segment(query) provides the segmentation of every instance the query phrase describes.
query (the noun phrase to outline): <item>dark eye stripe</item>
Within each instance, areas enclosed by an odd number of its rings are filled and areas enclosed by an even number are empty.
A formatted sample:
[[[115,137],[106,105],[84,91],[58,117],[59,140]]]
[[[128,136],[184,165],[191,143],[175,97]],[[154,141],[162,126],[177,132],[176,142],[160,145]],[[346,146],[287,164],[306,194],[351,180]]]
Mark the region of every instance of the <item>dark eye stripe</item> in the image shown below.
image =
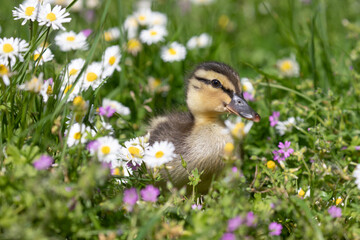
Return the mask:
[[[233,91],[227,88],[225,88],[222,84],[220,88],[221,89],[232,98],[233,96]],[[196,76],[195,77],[196,79],[207,84],[211,85],[211,80],[210,80]]]

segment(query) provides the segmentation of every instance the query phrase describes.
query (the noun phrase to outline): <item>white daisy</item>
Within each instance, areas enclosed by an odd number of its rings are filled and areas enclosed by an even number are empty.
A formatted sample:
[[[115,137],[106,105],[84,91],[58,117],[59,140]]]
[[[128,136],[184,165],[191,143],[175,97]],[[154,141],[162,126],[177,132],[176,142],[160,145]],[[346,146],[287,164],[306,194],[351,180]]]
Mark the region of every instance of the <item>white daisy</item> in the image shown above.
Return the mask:
[[[88,89],[90,87],[94,90],[103,82],[105,75],[104,77],[103,70],[103,65],[99,62],[92,62],[87,68],[84,74],[83,80],[82,82],[84,89]]]
[[[130,38],[134,38],[136,37],[139,25],[137,20],[135,16],[133,15],[129,15],[125,20],[123,26],[127,33],[127,36],[130,40]]]
[[[74,123],[70,128],[65,131],[65,136],[69,137],[68,138],[67,140],[67,144],[70,148],[71,147],[80,143],[85,143],[87,138],[89,134],[92,135],[95,133],[90,127],[86,127],[85,124]]]
[[[51,95],[53,92],[53,87],[54,83],[52,78],[49,79],[44,81],[43,85],[42,86],[40,91],[40,95],[42,96],[44,102],[46,103],[48,101],[49,95]]]
[[[141,138],[137,138],[131,139],[129,140],[124,143],[125,147],[122,147],[121,151],[119,155],[120,158],[128,162],[130,161],[134,164],[142,165],[142,157],[143,159],[145,153],[145,149],[148,147],[148,143],[144,141],[144,138],[139,137]]]
[[[104,36],[104,40],[108,42],[111,41],[118,40],[120,36],[120,32],[119,28],[115,27],[113,28],[111,28],[105,31],[103,35]]]
[[[277,61],[276,65],[278,69],[280,72],[281,76],[288,77],[298,77],[300,72],[300,68],[298,63],[293,56],[289,58],[285,58]]]
[[[167,16],[165,14],[158,12],[151,12],[151,14],[149,24],[151,26],[165,26],[167,23]]]
[[[278,121],[275,127],[276,130],[280,136],[286,135],[285,134],[286,132],[290,132],[291,131],[293,126],[299,123],[303,122],[303,119],[299,118],[300,117],[294,118],[295,117],[291,117],[284,121]]]
[[[37,49],[34,52],[33,60],[34,60],[36,64],[41,65],[45,62],[49,62],[49,61],[53,60],[54,56],[49,48],[46,48],[42,53],[40,52],[44,49],[41,47]],[[39,56],[41,55],[41,57]],[[40,60],[39,58],[40,57]]]
[[[212,42],[212,38],[209,34],[205,33],[204,33],[199,36],[195,36],[191,38],[190,39],[187,43],[187,45],[188,49],[203,48],[210,46]]]
[[[15,64],[16,60],[17,57],[21,61],[25,60],[24,59],[22,53],[27,51],[28,49],[28,43],[24,40],[18,38],[14,38],[13,37],[9,38],[0,38],[0,59],[4,60],[4,61],[8,62],[10,58],[11,65]]]
[[[99,161],[109,163],[113,164],[111,165],[113,166],[117,166],[119,161],[118,155],[120,151],[121,147],[121,146],[118,142],[118,140],[112,137],[108,136],[104,137],[101,137],[96,140],[98,142],[98,146],[97,150],[91,150],[90,152],[98,157]]]
[[[40,93],[41,90],[43,86],[43,73],[41,73],[38,77],[34,76],[30,81],[25,82],[25,83],[18,86],[19,89],[22,90],[30,91],[36,93]]]
[[[81,32],[77,34],[75,32],[71,31],[69,32],[65,32],[58,34],[55,38],[55,42],[60,48],[60,50],[65,52],[73,50],[86,50],[88,49],[88,45],[86,41],[86,36]]]
[[[10,80],[9,78],[11,74],[10,75],[10,70],[6,64],[4,60],[0,60],[0,78],[2,78],[5,85],[8,86],[10,84]]]
[[[231,133],[233,136],[239,139],[243,138],[249,132],[253,125],[253,121],[249,121],[246,125],[243,121],[241,117],[236,117],[235,122],[229,121],[231,120],[226,120],[224,123],[227,128]]]
[[[242,90],[250,93],[254,93],[254,88],[252,84],[248,78],[241,78],[241,80]]]
[[[354,171],[353,172],[353,177],[355,178],[355,182],[359,190],[360,188],[360,164],[357,164],[357,165]]]
[[[67,102],[72,101],[75,97],[79,95],[82,90],[83,90],[81,86],[81,82],[77,82],[77,83],[63,81],[61,86],[60,89],[61,98],[63,98],[67,96],[68,94]]]
[[[305,192],[302,188],[299,188],[298,192],[298,196],[302,198],[305,198],[310,197],[310,187],[307,188],[309,189]]]
[[[65,69],[64,72],[64,81],[67,83],[73,83],[77,78],[81,70],[84,66],[85,62],[86,61],[80,58],[78,58],[72,60]]]
[[[148,167],[158,167],[173,160],[177,156],[175,153],[175,147],[173,143],[165,141],[160,141],[162,142],[156,142],[151,146],[146,149],[146,152],[144,157],[143,160]]]
[[[129,39],[129,40],[126,45],[126,48],[127,52],[128,52],[134,56],[136,56],[142,49],[142,45],[140,41],[138,39],[134,38],[133,39]]]
[[[61,25],[64,23],[70,22],[72,18],[67,18],[67,16],[71,15],[67,12],[65,8],[61,8],[61,6],[57,5],[52,9],[50,4],[46,4],[43,8],[41,8],[38,21],[40,26],[45,25],[48,27],[51,27],[55,30],[60,29],[65,30],[65,28]]]
[[[15,7],[15,10],[12,10],[13,15],[15,20],[24,19],[22,23],[22,25],[26,24],[27,21],[36,21],[39,15],[41,5],[40,4],[38,0],[30,0],[26,1],[22,4],[19,5],[19,7]]]
[[[144,26],[145,25],[149,25],[151,19],[151,15],[152,13],[150,9],[144,8],[145,9],[140,9],[140,10],[134,13],[134,15],[140,25]]]
[[[107,76],[111,76],[115,70],[119,71],[121,70],[121,66],[120,68],[119,64],[121,58],[120,47],[116,45],[107,48],[104,53],[102,61],[104,70],[104,75]]]
[[[156,26],[145,30],[142,30],[140,33],[140,40],[148,45],[152,45],[151,44],[160,42],[164,41],[164,38],[167,34],[167,32],[165,28],[161,26]]]
[[[104,107],[105,108],[110,106],[112,109],[116,109],[115,110],[118,114],[123,115],[125,116],[130,114],[130,109],[127,107],[123,105],[119,102],[112,100],[104,98],[102,102],[102,107]]]
[[[180,61],[185,59],[186,55],[186,48],[182,45],[176,42],[172,42],[168,47],[162,47],[161,52],[161,58],[166,62]]]

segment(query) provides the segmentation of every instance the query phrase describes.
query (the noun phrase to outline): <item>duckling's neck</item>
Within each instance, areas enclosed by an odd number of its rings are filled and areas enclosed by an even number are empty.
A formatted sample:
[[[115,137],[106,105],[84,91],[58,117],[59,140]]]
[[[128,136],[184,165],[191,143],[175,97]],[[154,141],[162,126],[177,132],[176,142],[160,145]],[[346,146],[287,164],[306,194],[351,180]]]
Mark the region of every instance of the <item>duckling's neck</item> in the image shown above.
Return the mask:
[[[221,120],[219,120],[219,116],[218,114],[206,113],[197,113],[195,114],[193,113],[195,124],[196,125],[206,125],[210,124],[217,123]]]

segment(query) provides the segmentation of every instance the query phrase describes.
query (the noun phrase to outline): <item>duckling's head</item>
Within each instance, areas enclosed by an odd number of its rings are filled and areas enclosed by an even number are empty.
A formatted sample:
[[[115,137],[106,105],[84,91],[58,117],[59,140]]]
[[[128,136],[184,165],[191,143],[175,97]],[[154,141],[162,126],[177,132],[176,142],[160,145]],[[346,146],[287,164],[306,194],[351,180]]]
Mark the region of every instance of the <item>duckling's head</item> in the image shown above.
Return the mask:
[[[233,113],[246,119],[251,120],[256,122],[260,121],[260,116],[247,103],[243,96],[239,75],[229,66],[223,63],[215,62],[204,62],[196,67],[194,71],[191,74],[187,81],[187,104],[191,112],[195,118],[206,119],[214,119],[220,114],[227,112]]]

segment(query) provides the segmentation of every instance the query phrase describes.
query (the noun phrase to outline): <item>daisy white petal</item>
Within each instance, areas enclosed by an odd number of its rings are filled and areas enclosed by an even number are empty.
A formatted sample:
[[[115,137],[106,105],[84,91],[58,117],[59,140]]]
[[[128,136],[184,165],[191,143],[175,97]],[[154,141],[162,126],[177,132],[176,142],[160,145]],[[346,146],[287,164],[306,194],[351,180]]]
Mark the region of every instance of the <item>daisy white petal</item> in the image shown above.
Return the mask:
[[[27,51],[28,49],[28,43],[24,40],[18,38],[14,38],[12,37],[10,38],[0,38],[0,59],[1,59],[8,62],[10,58],[11,65],[15,63],[17,58],[21,61],[25,60],[24,59],[22,53]]]
[[[104,70],[104,74],[105,76],[109,76],[112,75],[115,70],[120,71],[121,69],[119,65],[120,60],[121,58],[120,47],[116,45],[117,46],[112,46],[107,48],[104,53],[102,61]]]
[[[152,168],[161,166],[162,165],[171,161],[176,158],[177,155],[175,153],[175,147],[173,143],[165,141],[160,141],[162,142],[156,142],[151,146],[146,149],[146,152],[143,160],[147,166]]]
[[[184,60],[186,56],[186,50],[184,46],[176,42],[172,42],[168,47],[162,47],[161,52],[161,58],[166,62],[171,62]]]
[[[39,26],[46,25],[47,27],[51,27],[55,30],[59,29],[64,30],[66,29],[61,25],[64,23],[70,22],[72,18],[67,18],[70,14],[66,12],[66,8],[61,8],[61,6],[57,5],[52,9],[50,4],[46,4],[41,10],[39,16]]]
[[[199,36],[195,36],[190,39],[187,43],[187,45],[188,49],[203,48],[210,46],[212,42],[212,38],[209,34],[205,33],[204,33]]]
[[[146,9],[140,9],[139,11],[135,12],[134,16],[135,16],[138,22],[141,26],[148,25],[149,25],[151,19],[151,15],[152,13],[150,9],[144,8]]]
[[[6,86],[10,85],[10,80],[9,78],[11,74],[10,71],[9,67],[7,66],[4,60],[0,60],[0,79],[1,77],[3,81]]]
[[[65,52],[73,50],[86,50],[88,49],[88,45],[86,41],[86,37],[82,32],[78,33],[76,33],[72,31],[68,32],[64,32],[59,34],[55,37],[55,42],[60,48],[60,50]]]
[[[298,77],[300,72],[300,68],[298,63],[295,59],[295,57],[289,57],[291,58],[286,58],[278,60],[276,64],[281,76],[288,77]]]
[[[65,131],[65,135],[68,137],[67,142],[68,146],[70,147],[78,144],[85,143],[89,133],[91,135],[95,133],[90,127],[86,127],[85,124],[74,123],[70,128]]]
[[[118,40],[120,36],[120,32],[119,28],[115,27],[113,28],[111,28],[105,31],[103,35],[104,36],[104,40],[108,42],[116,40]]]
[[[15,7],[15,10],[12,10],[13,15],[15,20],[24,19],[22,23],[22,25],[26,24],[27,21],[36,21],[39,15],[41,6],[38,0],[28,0],[30,1],[25,1],[24,3],[19,5],[19,7]]]
[[[36,93],[40,93],[41,90],[43,86],[43,75],[42,73],[37,77],[35,76],[30,79],[32,80],[25,82],[25,83],[18,86],[19,89],[29,91]]]
[[[151,12],[149,24],[151,26],[165,26],[167,22],[167,16],[165,14],[158,12]]]
[[[80,58],[76,58],[78,59],[73,59],[65,68],[63,71],[64,77],[64,81],[69,84],[74,83],[78,76],[84,66],[85,62],[86,61]]]
[[[134,15],[131,15],[127,17],[124,22],[124,29],[126,30],[127,34],[128,39],[136,37],[139,26],[137,19]]]
[[[151,44],[160,42],[164,41],[164,38],[167,34],[167,32],[165,28],[161,26],[156,26],[145,30],[142,30],[140,33],[140,40],[148,45],[152,45]]]
[[[104,98],[102,102],[102,107],[107,108],[105,107],[110,107],[115,110],[118,114],[122,115],[126,115],[125,116],[130,114],[130,109],[127,107],[123,105],[119,102],[112,100]]]
[[[41,55],[42,47],[40,47],[34,51],[33,60],[37,63],[38,61],[38,65],[42,65],[44,62],[48,62],[52,60],[53,60],[54,56],[49,48],[46,48]]]
[[[103,81],[105,76],[103,72],[103,65],[99,62],[94,62],[89,65],[84,74],[83,81],[82,83],[84,87],[84,89],[88,89],[90,86],[94,91],[97,87],[101,86],[100,85]]]
[[[119,160],[118,155],[121,148],[121,146],[118,142],[118,140],[112,137],[108,136],[104,137],[101,137],[96,140],[98,143],[98,147],[96,151],[94,150],[91,151],[92,154],[96,155],[101,162],[111,163],[115,165]]]

